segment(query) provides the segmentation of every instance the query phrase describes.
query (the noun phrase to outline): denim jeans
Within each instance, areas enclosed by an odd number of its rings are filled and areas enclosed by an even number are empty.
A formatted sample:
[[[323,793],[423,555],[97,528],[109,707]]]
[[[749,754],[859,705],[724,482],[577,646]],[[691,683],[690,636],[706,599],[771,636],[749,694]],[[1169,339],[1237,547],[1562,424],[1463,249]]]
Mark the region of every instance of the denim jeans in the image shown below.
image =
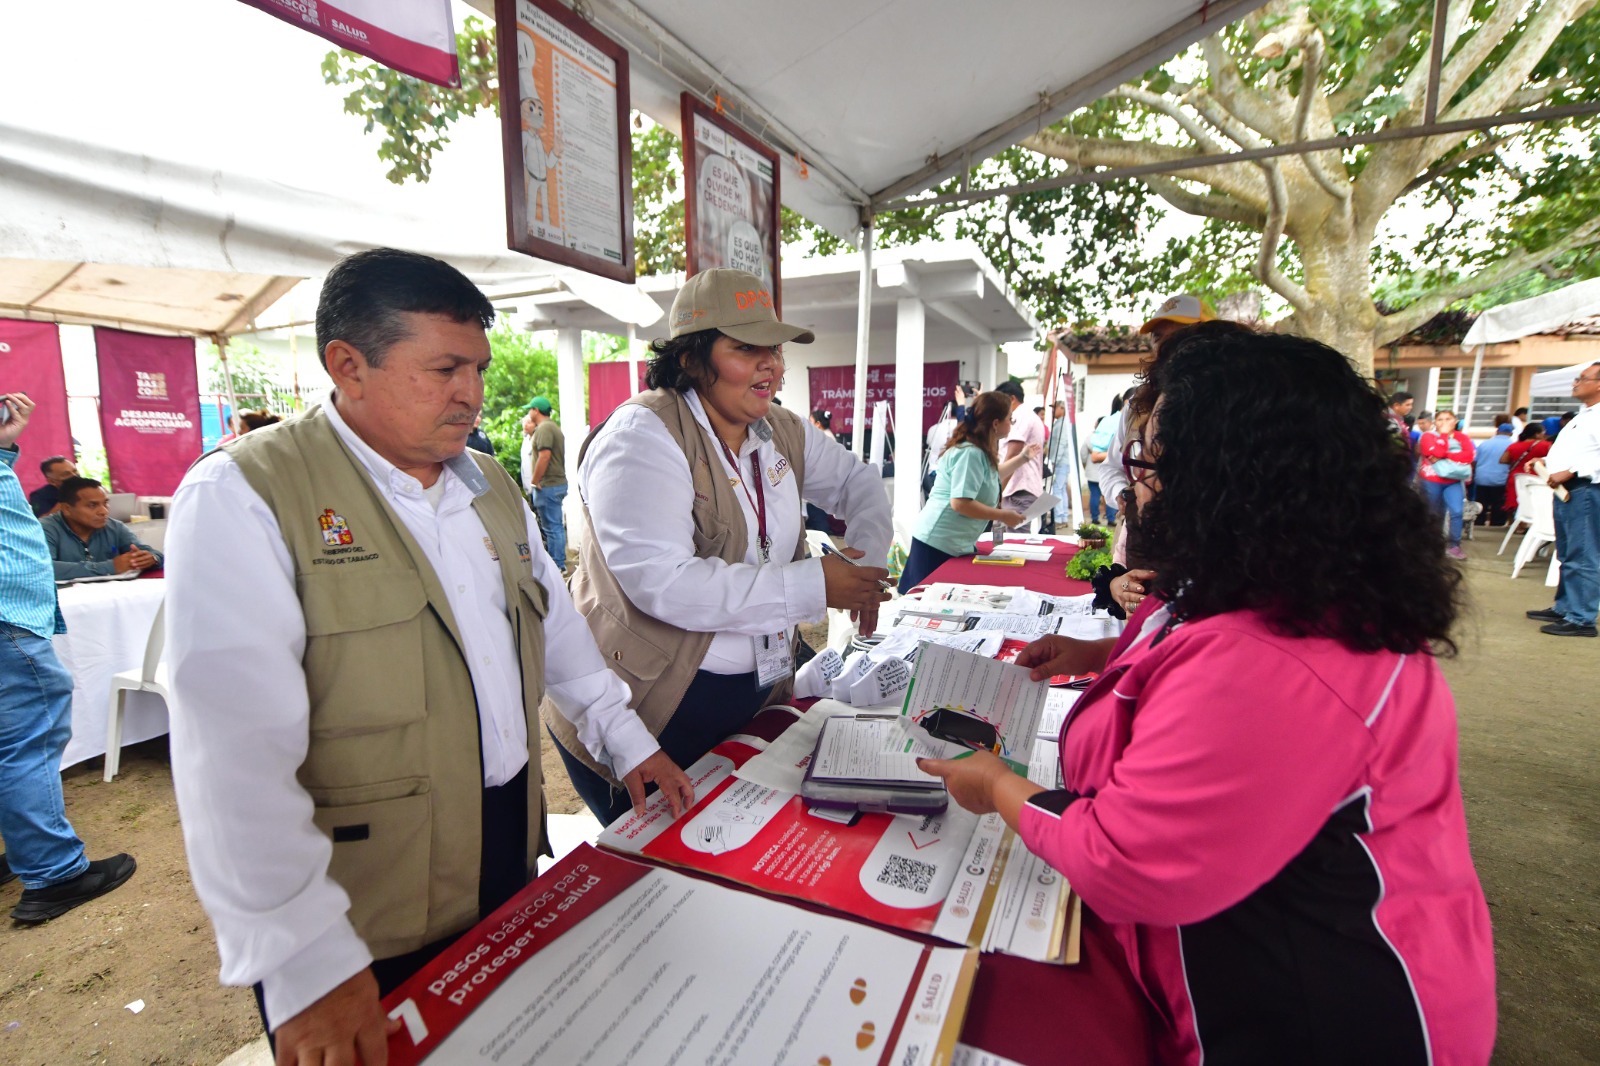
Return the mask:
[[[26,888],[42,888],[80,875],[89,865],[82,844],[65,815],[60,762],[71,733],[72,678],[54,654],[50,639],[0,621],[0,834],[4,839],[9,864]]]
[[[568,485],[539,487],[533,501],[533,508],[543,536],[546,549],[560,570],[566,570],[567,556],[566,537],[562,507],[568,491]]]
[[[1571,495],[1567,502],[1555,501],[1554,510],[1557,557],[1560,561],[1560,576],[1554,607],[1568,622],[1580,625],[1594,625],[1600,603],[1600,485],[1588,484],[1569,488]]]
[[[1459,481],[1441,482],[1422,480],[1420,484],[1425,497],[1438,515],[1449,514],[1449,546],[1459,548],[1462,531],[1464,492],[1463,484]]]

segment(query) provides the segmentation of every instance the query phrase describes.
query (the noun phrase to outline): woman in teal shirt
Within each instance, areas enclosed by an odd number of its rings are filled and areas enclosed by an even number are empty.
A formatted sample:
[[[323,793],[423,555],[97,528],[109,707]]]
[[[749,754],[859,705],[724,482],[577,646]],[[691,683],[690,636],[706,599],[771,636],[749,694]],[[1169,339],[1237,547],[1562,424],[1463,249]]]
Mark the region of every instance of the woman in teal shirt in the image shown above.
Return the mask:
[[[998,444],[1011,430],[1011,398],[993,391],[980,394],[969,405],[938,460],[935,483],[917,522],[898,588],[903,594],[921,583],[939,565],[956,556],[973,552],[977,538],[993,520],[1013,529],[1024,521],[1019,512],[997,508],[1003,483],[1017,467],[1039,453],[1038,445],[1030,445],[1020,454],[1002,463],[997,460]]]

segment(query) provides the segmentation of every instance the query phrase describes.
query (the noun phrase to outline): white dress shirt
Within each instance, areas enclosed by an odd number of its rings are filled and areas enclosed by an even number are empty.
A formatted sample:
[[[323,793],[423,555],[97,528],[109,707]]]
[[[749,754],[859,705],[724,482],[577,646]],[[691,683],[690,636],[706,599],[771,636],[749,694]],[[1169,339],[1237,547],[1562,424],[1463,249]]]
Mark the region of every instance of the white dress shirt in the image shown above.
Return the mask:
[[[731,479],[747,526],[748,541],[741,565],[695,556],[692,513],[695,492],[685,455],[656,414],[638,404],[620,407],[595,434],[574,479],[591,516],[593,531],[610,570],[635,608],[687,631],[716,633],[700,668],[723,675],[755,671],[754,639],[824,617],[826,605],[821,559],[789,560],[803,527],[805,515],[795,479],[773,443],[748,430],[736,465],[730,464],[708,421],[698,395],[690,389],[684,395],[725,475]],[[805,498],[847,521],[849,545],[865,552],[863,563],[884,567],[893,532],[887,495],[880,473],[813,426],[805,424]],[[753,453],[763,473],[772,562],[761,561],[754,488],[748,484]]]
[[[1570,471],[1576,476],[1600,481],[1600,402],[1580,408],[1578,414],[1557,436],[1544,460],[1547,471]]]
[[[524,495],[532,495],[532,476],[535,464],[536,454],[533,448],[533,436],[525,432],[520,446],[520,479]]]
[[[1116,417],[1117,421],[1107,452],[1107,457],[1100,469],[1099,478],[1102,494],[1108,501],[1109,506],[1122,508],[1122,492],[1129,487],[1130,481],[1122,460],[1126,441],[1128,409],[1124,407]]]
[[[347,917],[349,897],[327,874],[332,844],[312,822],[313,803],[295,777],[308,751],[310,710],[302,661],[306,639],[293,562],[273,514],[229,455],[220,453],[191,468],[175,495],[170,519],[166,625],[173,693],[171,757],[193,881],[216,930],[224,984],[263,983],[268,1017],[274,1026],[295,1015],[372,961]],[[472,507],[473,491],[449,464],[428,491],[360,441],[329,401],[323,408],[334,428],[423,551],[442,584],[459,629],[477,701],[486,785],[503,784],[526,766],[528,741],[519,664],[498,564],[486,548],[486,530]],[[532,514],[525,514],[534,575],[547,590],[545,689],[594,757],[620,776],[657,749],[656,743],[628,704],[629,690],[607,666],[541,543]]]

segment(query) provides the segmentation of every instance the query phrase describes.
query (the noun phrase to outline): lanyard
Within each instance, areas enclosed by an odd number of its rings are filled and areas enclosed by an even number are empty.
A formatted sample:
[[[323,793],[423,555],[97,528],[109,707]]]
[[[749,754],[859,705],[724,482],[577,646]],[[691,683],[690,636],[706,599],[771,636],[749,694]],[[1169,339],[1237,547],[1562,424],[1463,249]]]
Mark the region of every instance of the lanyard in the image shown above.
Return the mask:
[[[767,526],[764,487],[758,460],[758,450],[750,455],[751,475],[755,488],[755,497],[752,499],[750,492],[741,479],[740,486],[758,517],[758,542],[763,562],[770,561],[770,541],[767,531]],[[718,438],[718,442],[734,471],[738,473],[738,461],[725,442]]]

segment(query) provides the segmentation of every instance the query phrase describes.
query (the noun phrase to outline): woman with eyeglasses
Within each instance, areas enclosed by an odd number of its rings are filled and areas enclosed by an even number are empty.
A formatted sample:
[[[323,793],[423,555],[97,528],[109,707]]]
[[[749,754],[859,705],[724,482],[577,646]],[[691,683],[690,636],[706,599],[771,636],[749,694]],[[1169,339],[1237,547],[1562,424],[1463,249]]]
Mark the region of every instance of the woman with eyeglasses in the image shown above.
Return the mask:
[[[998,460],[998,446],[1011,428],[1011,398],[994,390],[980,394],[969,403],[937,461],[936,476],[927,501],[918,519],[898,588],[903,594],[918,586],[943,562],[974,551],[977,537],[994,521],[1013,529],[1024,522],[1021,512],[998,508],[1002,486],[1015,469],[1040,453],[1036,444],[1027,446],[1016,456],[1004,461]]]
[[[1438,551],[1438,529],[1387,424],[1383,400],[1338,352],[1287,334],[1192,334],[1171,340],[1159,396],[1136,451],[1131,527],[1158,577],[1120,639],[1093,642],[1046,636],[1017,658],[1038,681],[1057,673],[1100,672],[1074,706],[1058,738],[1061,790],[1034,785],[987,751],[921,766],[945,779],[954,801],[974,812],[998,812],[1031,851],[1061,872],[1097,918],[1109,924],[1162,1024],[1163,1063],[1486,1063],[1493,1047],[1496,1011],[1491,923],[1470,855],[1458,774],[1455,708],[1435,656],[1452,653],[1462,576]]]

